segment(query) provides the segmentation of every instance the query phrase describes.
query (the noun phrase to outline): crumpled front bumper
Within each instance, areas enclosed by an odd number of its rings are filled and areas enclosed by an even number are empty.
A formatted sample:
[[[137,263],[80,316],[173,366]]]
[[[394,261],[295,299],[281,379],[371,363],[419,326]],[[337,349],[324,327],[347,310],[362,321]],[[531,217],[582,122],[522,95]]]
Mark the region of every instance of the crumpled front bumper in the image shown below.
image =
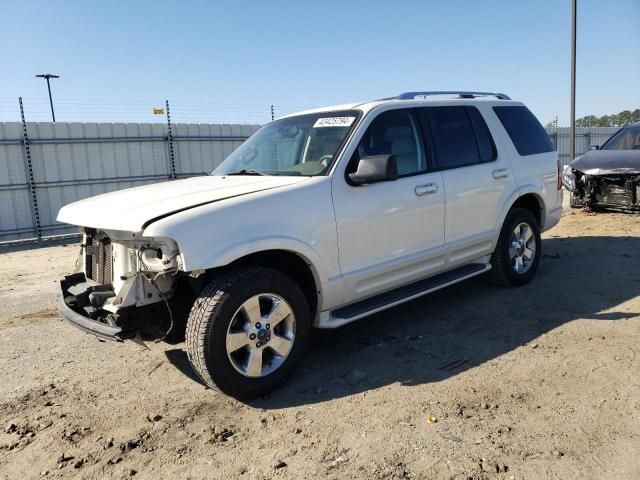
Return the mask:
[[[105,292],[105,287],[94,281],[86,278],[85,273],[78,273],[64,277],[61,281],[61,291],[57,299],[57,308],[64,319],[74,326],[86,332],[103,339],[122,341],[123,330],[116,322],[105,315],[97,315],[88,298],[91,293],[101,293]]]

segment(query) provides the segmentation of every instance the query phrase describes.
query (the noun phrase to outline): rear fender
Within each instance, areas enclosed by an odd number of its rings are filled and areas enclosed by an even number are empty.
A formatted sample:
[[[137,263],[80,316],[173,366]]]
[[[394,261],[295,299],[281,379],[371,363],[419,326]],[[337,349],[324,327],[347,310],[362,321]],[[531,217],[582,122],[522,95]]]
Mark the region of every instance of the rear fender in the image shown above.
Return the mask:
[[[509,212],[518,199],[523,196],[529,194],[533,194],[536,198],[541,208],[540,216],[541,222],[541,227],[545,225],[546,217],[546,212],[544,202],[539,192],[539,188],[533,185],[525,185],[515,190],[509,195],[499,216],[496,226],[496,241],[503,224]]]

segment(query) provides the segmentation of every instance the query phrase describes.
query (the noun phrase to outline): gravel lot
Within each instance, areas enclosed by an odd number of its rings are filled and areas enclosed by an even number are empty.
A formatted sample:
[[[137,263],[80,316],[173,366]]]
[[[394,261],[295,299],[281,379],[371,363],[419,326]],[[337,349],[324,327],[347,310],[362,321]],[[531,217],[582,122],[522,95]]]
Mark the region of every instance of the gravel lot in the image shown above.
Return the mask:
[[[637,354],[640,328],[640,215],[567,213],[557,227],[544,235],[544,258],[537,276],[530,285],[517,289],[496,288],[480,277],[317,337],[297,376],[284,388],[265,399],[245,404],[204,388],[193,375],[181,345],[100,342],[62,322],[53,305],[59,277],[71,271],[78,246],[60,246],[0,254],[0,478],[173,478],[496,479],[640,479],[640,383]]]

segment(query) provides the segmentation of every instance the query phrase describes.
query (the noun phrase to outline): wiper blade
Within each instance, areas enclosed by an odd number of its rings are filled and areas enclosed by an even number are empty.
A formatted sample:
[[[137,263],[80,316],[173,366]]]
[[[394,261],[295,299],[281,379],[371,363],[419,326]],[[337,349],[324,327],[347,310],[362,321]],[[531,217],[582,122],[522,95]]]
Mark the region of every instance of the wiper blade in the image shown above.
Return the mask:
[[[243,169],[238,171],[225,174],[226,175],[230,176],[231,175],[253,175],[264,176],[268,175],[268,174],[252,169]]]

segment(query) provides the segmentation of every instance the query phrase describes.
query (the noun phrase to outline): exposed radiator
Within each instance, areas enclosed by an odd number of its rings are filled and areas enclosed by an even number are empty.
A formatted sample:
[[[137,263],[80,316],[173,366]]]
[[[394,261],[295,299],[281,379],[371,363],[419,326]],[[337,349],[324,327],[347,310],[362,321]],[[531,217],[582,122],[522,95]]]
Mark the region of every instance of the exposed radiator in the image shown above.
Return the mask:
[[[86,240],[86,273],[87,277],[101,284],[108,284],[112,282],[113,278],[113,273],[112,250],[110,239],[107,237],[102,237],[97,239],[87,235]]]

